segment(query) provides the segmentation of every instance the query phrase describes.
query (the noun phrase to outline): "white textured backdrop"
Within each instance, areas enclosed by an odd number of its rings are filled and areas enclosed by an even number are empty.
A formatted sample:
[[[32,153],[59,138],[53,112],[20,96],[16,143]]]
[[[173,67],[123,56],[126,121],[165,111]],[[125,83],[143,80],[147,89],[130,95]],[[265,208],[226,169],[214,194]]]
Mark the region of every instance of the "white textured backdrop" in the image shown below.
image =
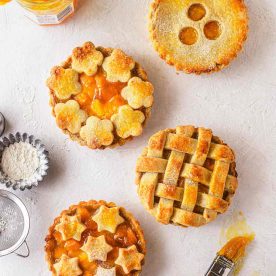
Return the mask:
[[[176,74],[174,68],[167,65],[157,56],[148,39],[147,18],[149,0],[83,0],[77,14],[66,23],[56,27],[40,27],[31,22],[23,16],[20,8],[13,4],[0,8],[0,111],[5,114],[8,122],[7,132],[25,131],[42,139],[50,151],[51,167],[48,176],[40,186],[30,191],[16,192],[28,207],[31,217],[31,229],[28,237],[31,253],[29,259],[22,259],[12,254],[0,259],[0,276],[21,275],[49,275],[43,252],[45,235],[54,218],[65,208],[78,201],[92,199],[103,199],[113,201],[129,209],[141,222],[148,244],[148,253],[142,275],[148,276],[162,275],[200,276],[204,274],[219,247],[219,235],[222,225],[230,218],[233,211],[243,211],[249,223],[256,233],[256,239],[250,251],[241,275],[250,276],[257,272],[261,275],[276,275],[276,116],[276,2],[272,0],[255,0],[247,1],[250,19],[250,33],[244,50],[228,68],[219,73],[201,76],[187,75],[182,73]],[[73,47],[79,45],[90,39],[97,45],[120,47],[130,54],[145,67],[151,80],[155,86],[155,103],[152,115],[143,135],[124,146],[114,150],[92,151],[68,140],[56,126],[48,105],[48,92],[44,84],[50,68],[67,57]],[[162,128],[173,127],[180,124],[192,124],[212,128],[214,132],[225,140],[236,152],[240,186],[229,211],[214,222],[198,229],[158,225],[153,218],[145,212],[138,199],[134,182],[135,161],[150,135]]]

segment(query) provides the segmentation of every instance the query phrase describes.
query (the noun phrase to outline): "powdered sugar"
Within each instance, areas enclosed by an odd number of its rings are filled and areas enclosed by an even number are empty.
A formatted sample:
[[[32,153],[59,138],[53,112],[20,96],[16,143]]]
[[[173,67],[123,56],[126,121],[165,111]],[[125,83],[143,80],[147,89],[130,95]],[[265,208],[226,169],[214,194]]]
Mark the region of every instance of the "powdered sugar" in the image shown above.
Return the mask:
[[[4,218],[0,216],[0,235],[6,228],[7,222]]]
[[[21,236],[24,229],[24,219],[22,213],[19,209],[17,205],[11,200],[5,197],[0,197],[0,251],[9,248],[15,244]]]
[[[25,180],[31,177],[35,172],[39,166],[39,160],[37,150],[33,146],[28,143],[22,142],[12,144],[4,150],[2,157],[1,164],[2,171],[12,180],[18,180],[22,179]]]

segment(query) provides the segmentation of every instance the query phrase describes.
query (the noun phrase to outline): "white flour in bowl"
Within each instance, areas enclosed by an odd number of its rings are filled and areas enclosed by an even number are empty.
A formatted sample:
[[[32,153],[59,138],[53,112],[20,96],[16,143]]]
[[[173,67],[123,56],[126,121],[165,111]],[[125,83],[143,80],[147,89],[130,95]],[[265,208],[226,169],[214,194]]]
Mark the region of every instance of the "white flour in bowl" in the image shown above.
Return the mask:
[[[39,160],[37,150],[33,146],[28,143],[22,142],[11,144],[11,145],[5,149],[2,155],[1,164],[2,171],[11,179],[16,181],[21,179],[26,180],[30,178],[35,172],[39,166]]]

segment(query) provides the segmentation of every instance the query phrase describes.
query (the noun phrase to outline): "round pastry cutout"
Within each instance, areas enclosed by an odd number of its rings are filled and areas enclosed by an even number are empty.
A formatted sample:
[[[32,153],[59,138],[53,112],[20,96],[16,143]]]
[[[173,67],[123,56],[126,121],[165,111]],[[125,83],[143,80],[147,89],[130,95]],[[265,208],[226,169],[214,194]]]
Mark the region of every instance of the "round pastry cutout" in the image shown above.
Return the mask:
[[[213,136],[212,130],[201,127],[197,128],[193,126],[179,126],[174,129],[168,129],[162,130],[151,136],[147,146],[137,161],[136,170],[137,177],[136,182],[140,199],[145,208],[155,217],[158,222],[165,224],[172,224],[187,227],[191,226],[198,227],[206,224],[216,219],[217,215],[224,213],[228,208],[238,186],[234,152],[219,137]]]
[[[186,27],[182,29],[179,34],[179,38],[182,43],[188,45],[192,45],[196,43],[198,35],[196,30],[192,27]]]
[[[45,248],[46,258],[50,271],[55,275],[130,275],[137,276],[140,274],[146,252],[146,244],[142,229],[131,213],[127,212],[124,208],[118,207],[113,203],[108,203],[104,201],[89,201],[87,202],[81,202],[77,205],[73,205],[69,209],[62,212],[54,221],[53,225],[49,228],[49,232],[45,240],[46,242]]]
[[[198,2],[194,1],[164,0],[154,0],[150,8],[149,23],[149,29],[150,35],[153,45],[159,56],[163,59],[170,65],[174,65],[177,70],[195,74],[208,73],[218,71],[227,66],[242,48],[247,37],[248,25],[247,9],[243,0],[203,0]]]
[[[99,47],[95,47],[92,42],[86,42],[82,47],[78,47],[74,49],[70,57],[60,66],[55,66],[51,71],[51,75],[48,79],[47,84],[50,90],[50,102],[53,114],[55,116],[57,125],[72,139],[92,149],[104,149],[108,147],[114,147],[123,144],[134,137],[141,135],[146,122],[150,115],[151,108],[153,103],[153,95],[154,89],[152,84],[148,81],[146,73],[140,65],[120,49],[115,49]]]
[[[198,4],[193,4],[189,7],[188,12],[188,16],[191,20],[195,21],[199,21],[200,20],[206,15],[206,11],[204,7],[200,4],[196,3]]]
[[[215,40],[220,36],[221,32],[221,28],[219,22],[215,21],[209,21],[204,27],[204,33],[206,37],[207,38],[211,40]]]

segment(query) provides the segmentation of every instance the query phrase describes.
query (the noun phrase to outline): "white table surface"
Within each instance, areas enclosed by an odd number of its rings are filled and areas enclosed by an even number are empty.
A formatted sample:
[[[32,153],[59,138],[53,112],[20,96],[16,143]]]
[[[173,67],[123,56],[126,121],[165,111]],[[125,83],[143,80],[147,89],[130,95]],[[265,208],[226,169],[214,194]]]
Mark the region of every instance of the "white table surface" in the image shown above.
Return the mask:
[[[177,275],[200,276],[204,274],[219,247],[219,236],[222,226],[230,219],[233,212],[243,211],[249,223],[256,233],[256,239],[249,253],[241,275],[276,275],[276,146],[276,22],[276,2],[272,0],[254,0],[248,1],[250,20],[250,33],[244,50],[228,68],[219,73],[201,76],[178,74],[161,60],[153,49],[148,37],[147,26],[147,16],[149,0],[83,0],[79,9],[74,17],[61,26],[49,27],[40,27],[25,18],[15,3],[0,8],[0,111],[5,114],[8,124],[6,133],[19,131],[33,134],[42,139],[50,152],[51,166],[48,176],[40,186],[29,191],[15,193],[26,203],[31,216],[31,228],[28,238],[31,254],[29,258],[23,259],[13,255],[0,258],[0,276],[21,275],[50,275],[44,260],[44,238],[55,217],[65,208],[82,200],[101,199],[114,202],[129,209],[141,222],[148,244],[148,252],[142,275]],[[45,82],[51,67],[66,58],[74,46],[80,45],[87,40],[92,40],[95,44],[122,48],[144,66],[155,87],[155,103],[151,117],[143,135],[124,146],[115,150],[91,151],[69,140],[56,126],[48,105],[49,98]],[[229,211],[207,226],[196,229],[191,228],[187,229],[159,224],[147,213],[139,202],[134,183],[134,169],[136,160],[150,135],[161,129],[181,124],[191,124],[212,128],[214,132],[225,140],[236,152],[240,186]]]

